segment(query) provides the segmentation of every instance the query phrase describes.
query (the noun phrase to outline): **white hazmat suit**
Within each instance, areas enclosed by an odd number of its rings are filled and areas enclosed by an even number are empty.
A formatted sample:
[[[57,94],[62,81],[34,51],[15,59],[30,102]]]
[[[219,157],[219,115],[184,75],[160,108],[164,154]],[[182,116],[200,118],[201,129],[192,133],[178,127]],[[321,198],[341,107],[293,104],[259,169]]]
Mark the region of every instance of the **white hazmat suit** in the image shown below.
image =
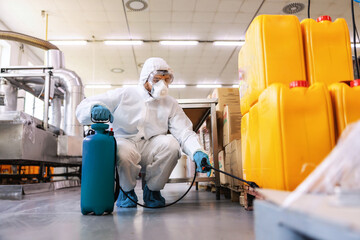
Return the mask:
[[[162,190],[181,155],[180,146],[183,152],[192,157],[196,151],[201,151],[202,149],[198,141],[191,122],[186,115],[175,99],[169,96],[158,99],[154,99],[144,87],[144,85],[150,73],[157,70],[171,70],[167,63],[161,58],[149,58],[144,64],[140,76],[139,85],[135,87],[121,88],[109,91],[104,94],[87,98],[80,103],[76,110],[76,115],[80,123],[84,125],[91,125],[91,110],[96,105],[100,105],[108,108],[114,117],[114,121],[110,126],[114,131],[114,135],[117,141],[117,161],[120,178],[120,184],[124,191],[129,191],[135,188],[136,183],[136,179],[141,169],[145,170],[146,175],[145,180],[150,190],[155,191]],[[171,135],[167,134],[169,129]]]

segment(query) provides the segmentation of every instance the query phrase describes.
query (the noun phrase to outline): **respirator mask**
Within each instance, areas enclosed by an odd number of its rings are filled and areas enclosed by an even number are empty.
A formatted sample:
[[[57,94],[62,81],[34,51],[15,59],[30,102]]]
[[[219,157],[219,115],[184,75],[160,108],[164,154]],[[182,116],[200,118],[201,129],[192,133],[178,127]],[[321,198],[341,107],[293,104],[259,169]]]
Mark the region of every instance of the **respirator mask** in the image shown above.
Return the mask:
[[[167,96],[168,92],[168,85],[172,83],[173,79],[173,74],[166,70],[158,70],[151,73],[148,78],[148,82],[150,82],[152,86],[151,93],[150,91],[151,96],[155,99],[159,99],[164,97]]]

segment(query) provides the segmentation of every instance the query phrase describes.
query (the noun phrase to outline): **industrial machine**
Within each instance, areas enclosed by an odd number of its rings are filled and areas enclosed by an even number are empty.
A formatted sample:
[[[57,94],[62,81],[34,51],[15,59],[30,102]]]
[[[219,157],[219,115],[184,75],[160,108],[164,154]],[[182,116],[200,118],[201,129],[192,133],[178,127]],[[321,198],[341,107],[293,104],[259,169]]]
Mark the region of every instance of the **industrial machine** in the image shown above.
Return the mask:
[[[45,182],[56,176],[80,176],[81,170],[81,157],[83,133],[83,128],[76,119],[75,109],[84,97],[83,86],[80,77],[74,72],[65,68],[63,53],[54,45],[46,41],[19,33],[0,31],[0,39],[11,40],[31,45],[45,50],[45,66],[20,66],[0,67],[0,167],[9,166],[9,172],[0,172],[0,184],[26,182],[30,179],[34,179],[38,182]],[[17,111],[18,90],[22,89],[44,101],[43,118],[39,119],[23,112]],[[54,174],[50,171],[50,167],[72,167],[77,171]],[[23,171],[24,166],[36,166],[36,171]]]

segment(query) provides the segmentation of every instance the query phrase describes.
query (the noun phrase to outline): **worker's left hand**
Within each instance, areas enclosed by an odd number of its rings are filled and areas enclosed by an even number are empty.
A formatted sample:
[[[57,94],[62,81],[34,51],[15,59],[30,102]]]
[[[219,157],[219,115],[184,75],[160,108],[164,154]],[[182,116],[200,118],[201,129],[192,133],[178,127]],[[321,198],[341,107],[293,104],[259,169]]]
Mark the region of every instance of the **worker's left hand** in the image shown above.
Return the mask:
[[[202,159],[205,158],[206,158],[207,161],[206,161],[208,165],[210,165],[209,158],[207,154],[202,151],[198,151],[194,154],[193,158],[197,166],[197,167],[196,171],[199,172],[204,173],[209,172],[203,169],[201,168],[205,166],[202,164]]]

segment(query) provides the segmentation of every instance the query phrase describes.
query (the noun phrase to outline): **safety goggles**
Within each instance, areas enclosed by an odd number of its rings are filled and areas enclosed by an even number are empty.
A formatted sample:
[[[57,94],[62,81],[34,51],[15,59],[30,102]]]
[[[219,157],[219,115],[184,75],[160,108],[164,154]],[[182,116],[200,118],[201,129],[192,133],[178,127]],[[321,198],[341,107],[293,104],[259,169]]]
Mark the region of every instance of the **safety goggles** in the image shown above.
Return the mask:
[[[148,80],[150,83],[155,84],[160,81],[163,80],[164,80],[167,85],[171,84],[173,80],[173,74],[166,70],[156,70],[158,71],[154,71],[149,75]]]

